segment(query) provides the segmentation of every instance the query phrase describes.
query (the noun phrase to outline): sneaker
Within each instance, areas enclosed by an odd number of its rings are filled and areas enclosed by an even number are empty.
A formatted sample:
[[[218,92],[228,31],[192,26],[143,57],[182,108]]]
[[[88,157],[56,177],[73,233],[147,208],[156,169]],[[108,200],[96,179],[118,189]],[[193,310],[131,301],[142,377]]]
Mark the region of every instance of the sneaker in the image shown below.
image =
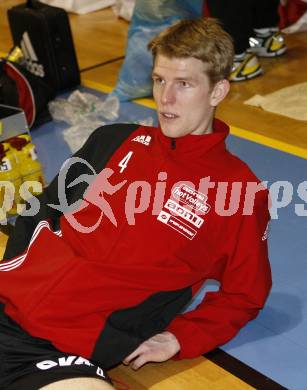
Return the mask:
[[[265,29],[259,29],[254,30],[255,36],[249,38],[250,47],[247,51],[257,55],[261,57],[273,57],[282,55],[287,49],[284,38],[278,28],[269,28]]]
[[[264,72],[260,64],[256,55],[251,53],[245,52],[236,56],[235,54],[233,67],[229,79],[231,81],[241,81],[251,79],[260,75]]]

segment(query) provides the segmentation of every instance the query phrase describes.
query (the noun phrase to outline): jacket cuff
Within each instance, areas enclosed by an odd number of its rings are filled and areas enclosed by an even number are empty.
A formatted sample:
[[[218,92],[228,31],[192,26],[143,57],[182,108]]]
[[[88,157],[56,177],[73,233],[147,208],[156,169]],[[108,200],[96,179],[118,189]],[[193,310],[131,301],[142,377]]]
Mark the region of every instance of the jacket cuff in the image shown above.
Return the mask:
[[[175,335],[180,345],[180,351],[172,359],[177,359],[192,358],[200,356],[209,351],[216,348],[217,344],[212,338],[205,334],[204,330],[202,329],[193,321],[186,319],[182,316],[177,316],[169,325],[165,330],[166,330]]]

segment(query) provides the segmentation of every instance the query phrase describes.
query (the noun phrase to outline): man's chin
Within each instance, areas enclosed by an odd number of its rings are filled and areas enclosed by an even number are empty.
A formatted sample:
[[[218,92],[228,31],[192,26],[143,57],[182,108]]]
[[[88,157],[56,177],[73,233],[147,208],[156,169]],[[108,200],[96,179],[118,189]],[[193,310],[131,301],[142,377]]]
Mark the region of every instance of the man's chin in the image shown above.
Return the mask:
[[[164,136],[172,138],[177,138],[181,136],[180,131],[179,131],[175,128],[171,126],[170,126],[166,128],[164,126],[160,126],[161,128],[161,130]]]

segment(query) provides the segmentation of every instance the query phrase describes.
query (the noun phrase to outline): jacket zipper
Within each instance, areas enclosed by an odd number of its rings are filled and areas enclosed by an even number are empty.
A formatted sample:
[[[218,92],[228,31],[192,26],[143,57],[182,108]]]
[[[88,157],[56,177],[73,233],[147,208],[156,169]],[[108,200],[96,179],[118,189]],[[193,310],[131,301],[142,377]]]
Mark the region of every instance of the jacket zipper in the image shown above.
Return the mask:
[[[172,138],[171,139],[171,148],[172,150],[176,149],[176,139]]]

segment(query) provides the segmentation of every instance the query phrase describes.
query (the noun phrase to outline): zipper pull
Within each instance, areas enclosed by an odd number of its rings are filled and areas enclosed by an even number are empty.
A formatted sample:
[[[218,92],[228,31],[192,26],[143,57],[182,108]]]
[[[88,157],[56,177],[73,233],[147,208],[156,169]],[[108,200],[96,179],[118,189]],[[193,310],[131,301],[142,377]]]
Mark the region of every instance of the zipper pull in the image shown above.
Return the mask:
[[[174,150],[176,149],[176,139],[172,138],[171,141],[171,149]]]

